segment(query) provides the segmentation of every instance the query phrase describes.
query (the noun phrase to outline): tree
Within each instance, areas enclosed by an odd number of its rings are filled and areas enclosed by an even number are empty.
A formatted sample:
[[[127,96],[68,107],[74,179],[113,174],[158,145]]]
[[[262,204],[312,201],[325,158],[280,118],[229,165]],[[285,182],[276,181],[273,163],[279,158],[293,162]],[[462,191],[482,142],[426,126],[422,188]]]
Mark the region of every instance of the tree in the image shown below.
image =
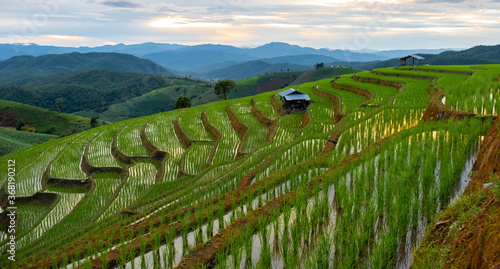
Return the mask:
[[[191,107],[192,103],[191,104],[191,99],[188,97],[184,96],[180,95],[182,96],[179,96],[175,104],[175,109],[186,108],[187,108]]]
[[[319,69],[324,67],[324,62],[320,62],[322,63],[316,63],[315,65],[315,69]]]
[[[21,129],[22,131],[22,127],[25,126],[23,119],[21,119],[23,118],[19,119],[17,123],[16,130],[20,131]]]
[[[61,112],[62,107],[64,103],[64,98],[60,97],[61,98],[56,98],[55,100],[55,104],[59,112]]]
[[[228,99],[227,96],[232,90],[236,88],[236,83],[232,80],[227,79],[225,80],[221,80],[216,83],[214,87],[214,93],[220,98],[226,100]]]
[[[96,116],[95,116],[91,118],[90,122],[91,128],[97,127],[98,125],[98,120],[97,122],[98,117]]]

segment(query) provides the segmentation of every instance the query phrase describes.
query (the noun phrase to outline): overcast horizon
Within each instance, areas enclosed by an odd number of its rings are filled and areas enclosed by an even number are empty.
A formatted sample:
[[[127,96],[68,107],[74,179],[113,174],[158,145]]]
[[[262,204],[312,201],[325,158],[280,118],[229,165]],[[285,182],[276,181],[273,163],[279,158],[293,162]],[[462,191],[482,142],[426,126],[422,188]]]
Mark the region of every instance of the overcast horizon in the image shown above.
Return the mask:
[[[461,0],[434,1],[430,0],[393,0],[385,1],[315,0],[305,3],[295,0],[254,1],[247,3],[240,0],[186,1],[174,0],[168,2],[124,0],[115,1],[97,0],[78,1],[70,0],[28,0],[12,2],[5,0],[0,0],[2,6],[0,22],[0,43],[35,43],[41,45],[76,47],[84,46],[93,47],[109,44],[139,44],[149,42],[189,45],[208,44],[220,44],[253,48],[272,42],[284,42],[305,47],[336,49],[365,50],[466,48],[478,45],[499,45],[500,27],[500,0],[477,1]]]

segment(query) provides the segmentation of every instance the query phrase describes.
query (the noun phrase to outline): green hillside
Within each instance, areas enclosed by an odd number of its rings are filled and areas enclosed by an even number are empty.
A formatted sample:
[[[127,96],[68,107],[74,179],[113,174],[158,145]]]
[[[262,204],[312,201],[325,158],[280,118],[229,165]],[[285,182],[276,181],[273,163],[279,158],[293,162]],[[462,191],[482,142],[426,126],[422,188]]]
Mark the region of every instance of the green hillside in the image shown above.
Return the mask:
[[[58,110],[55,100],[59,98],[64,99],[60,110],[65,113],[73,113],[81,111],[93,111],[97,113],[103,112],[111,105],[122,102],[128,99],[136,97],[151,91],[174,83],[176,80],[156,75],[147,75],[118,71],[93,70],[57,75],[27,81],[26,85],[16,86],[12,86],[0,85],[0,89],[3,99],[12,101],[21,102],[35,106],[53,110]]]
[[[173,75],[164,68],[149,60],[141,59],[132,55],[115,53],[80,53],[74,52],[65,54],[52,54],[35,57],[33,56],[16,56],[4,61],[0,61],[0,82],[4,84],[16,84],[27,79],[39,77],[44,77],[50,75],[81,71],[95,70],[121,71],[148,74]]]
[[[234,94],[249,93],[255,88],[286,83],[282,88],[244,97],[202,104],[186,109],[169,111],[105,125],[18,151],[0,159],[0,171],[7,171],[11,160],[15,160],[16,211],[20,218],[16,228],[16,262],[9,261],[7,224],[10,220],[6,212],[0,215],[1,254],[0,267],[35,268],[81,267],[86,268],[229,268],[271,268],[275,263],[287,268],[371,268],[408,267],[413,262],[413,252],[426,228],[445,227],[459,235],[464,219],[472,219],[485,212],[471,209],[467,216],[441,224],[435,221],[464,191],[468,184],[477,185],[491,200],[476,198],[478,205],[499,208],[500,202],[494,195],[500,184],[485,189],[483,184],[498,176],[499,136],[500,65],[477,65],[473,66],[423,66],[413,69],[386,68],[352,74],[329,73],[327,69],[306,74],[283,73],[284,77],[261,77],[240,81]],[[302,76],[319,80],[292,86],[310,96],[311,102],[306,111],[287,111],[278,94],[283,89],[287,89]],[[8,176],[1,176],[0,202],[3,209],[8,207]],[[173,87],[149,94],[163,95]],[[446,253],[431,252],[446,260]],[[476,231],[467,230],[472,238]]]
[[[155,114],[161,112],[173,110],[175,107],[175,103],[178,97],[182,95],[191,98],[193,101],[193,105],[198,105],[203,102],[215,101],[216,97],[213,93],[213,84],[205,82],[203,83],[187,80],[176,80],[173,86],[170,86],[154,90],[135,98],[130,99],[122,103],[111,106],[98,117],[101,119],[107,121],[114,122],[127,119]]]
[[[4,128],[0,128],[0,157],[5,156],[16,151],[38,144],[39,144],[55,139],[59,138],[58,136],[45,134],[36,133],[19,131]]]
[[[55,135],[60,136],[64,136],[90,129],[90,118],[88,118],[61,113],[40,108],[24,104],[4,100],[0,100],[0,125],[3,127],[8,127],[15,128],[19,120],[21,120],[35,132]],[[97,123],[102,124],[100,120]]]

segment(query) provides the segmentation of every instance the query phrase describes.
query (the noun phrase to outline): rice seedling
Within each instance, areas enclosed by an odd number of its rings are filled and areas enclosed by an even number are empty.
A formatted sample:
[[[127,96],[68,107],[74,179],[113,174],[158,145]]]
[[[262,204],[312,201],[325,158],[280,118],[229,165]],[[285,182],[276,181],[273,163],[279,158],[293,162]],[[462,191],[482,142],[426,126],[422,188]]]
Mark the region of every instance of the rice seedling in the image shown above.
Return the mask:
[[[201,119],[201,115],[202,111],[209,107],[206,105],[202,105],[204,106],[199,106],[190,108],[180,115],[179,120],[181,125],[186,132],[190,137],[192,139],[198,141],[209,141],[213,140],[209,133],[204,129]]]
[[[149,156],[149,153],[144,147],[141,140],[140,134],[145,122],[145,118],[129,120],[126,125],[118,134],[117,141],[117,145],[120,150],[124,153],[129,156]]]
[[[231,105],[232,109],[234,112],[244,124],[250,127],[249,133],[247,134],[244,147],[244,152],[250,152],[266,143],[266,138],[268,130],[267,127],[257,120],[257,118],[253,115],[251,111],[250,98],[242,98],[237,102],[233,102]]]
[[[121,167],[120,163],[114,158],[111,152],[111,146],[113,138],[116,134],[123,126],[116,124],[111,127],[111,126],[105,130],[92,140],[89,147],[88,154],[88,158],[92,165],[98,167]]]
[[[226,110],[228,103],[220,103],[207,109],[206,113],[212,124],[220,131],[222,135],[220,140],[217,146],[213,159],[213,164],[226,162],[231,160],[236,157],[236,151],[237,147],[240,142],[240,138],[234,129],[233,129],[228,117],[226,114]]]
[[[210,142],[196,142],[188,149],[186,153],[185,168],[186,173],[193,175],[199,174],[203,169],[207,163],[209,154],[214,145]]]
[[[59,222],[70,213],[81,200],[85,195],[81,193],[65,193],[59,192],[60,198],[57,203],[52,209],[32,230],[28,232],[17,241],[19,248],[23,248],[42,236],[44,234],[52,227]]]
[[[147,124],[146,133],[152,143],[162,150],[169,153],[168,157],[165,164],[166,168],[166,172],[163,181],[171,181],[177,179],[179,171],[179,167],[178,165],[185,150],[184,147],[175,135],[173,123],[180,113],[166,113],[154,118]]]
[[[134,202],[138,198],[142,195],[154,184],[155,180],[155,175],[157,170],[155,166],[149,163],[140,162],[129,168],[129,176],[120,188],[120,191],[118,195],[111,203],[98,220],[101,220],[105,218],[113,215],[124,209]]]
[[[96,184],[91,193],[85,196],[74,210],[60,222],[54,225],[44,237],[44,240],[50,241],[55,239],[64,233],[69,233],[87,225],[93,220],[98,218],[100,213],[110,202],[121,184],[121,179],[116,173],[99,173],[92,176]]]
[[[42,184],[41,179],[44,172],[48,166],[50,162],[56,158],[60,151],[64,149],[68,142],[66,139],[66,143],[54,144],[50,143],[41,153],[35,160],[17,172],[16,179],[16,196],[29,196],[34,194],[42,189]]]

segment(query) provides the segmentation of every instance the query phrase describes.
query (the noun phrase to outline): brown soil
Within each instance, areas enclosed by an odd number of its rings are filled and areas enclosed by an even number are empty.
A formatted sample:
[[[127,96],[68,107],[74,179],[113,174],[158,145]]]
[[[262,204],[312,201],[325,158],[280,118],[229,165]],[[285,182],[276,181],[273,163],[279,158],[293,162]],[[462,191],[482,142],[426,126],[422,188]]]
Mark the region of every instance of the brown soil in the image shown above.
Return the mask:
[[[93,165],[90,161],[88,157],[88,152],[90,145],[90,143],[93,141],[89,141],[84,151],[82,161],[80,165],[81,168],[83,172],[84,172],[89,176],[94,173],[102,173],[113,172],[117,173],[120,177],[128,177],[126,170],[121,167],[97,167]]]
[[[497,117],[489,131],[482,142],[480,150],[476,161],[473,167],[473,171],[476,171],[469,184],[468,188],[466,189],[466,193],[471,192],[477,192],[483,188],[484,183],[490,182],[489,176],[492,172],[500,176],[500,117]]]
[[[244,154],[243,150],[244,144],[245,144],[247,135],[250,130],[250,127],[244,124],[233,111],[231,105],[227,107],[226,112],[229,119],[234,130],[241,136],[241,140],[239,144],[237,149],[237,153],[236,157],[242,156]]]
[[[273,109],[277,112],[279,116],[283,116],[287,114],[286,112],[281,105],[280,105],[276,99],[276,95],[272,95],[274,96],[271,96],[271,102]]]
[[[340,137],[341,133],[342,132],[344,128],[338,128],[331,134],[325,145],[325,146],[319,156],[321,158],[326,158],[336,146]]]
[[[121,162],[128,165],[131,165],[136,162],[135,161],[124,153],[118,148],[117,143],[118,136],[121,131],[121,130],[117,132],[117,133],[113,138],[111,145],[111,150],[112,156]],[[123,129],[125,126],[121,129],[123,130]]]
[[[193,142],[189,136],[182,127],[180,123],[179,116],[173,123],[175,135],[176,135],[178,139],[183,145],[186,149],[193,145]]]
[[[373,70],[372,69],[371,73],[380,76],[386,76],[399,77],[417,79],[433,81],[435,81],[439,78],[435,77],[427,76],[408,74],[400,73],[389,73]]]
[[[202,123],[207,132],[216,140],[218,141],[222,136],[221,132],[211,123],[205,111],[203,111],[201,115],[201,117]]]
[[[452,74],[463,75],[467,75],[469,76],[475,73],[473,72],[462,71],[444,70],[433,69],[415,68],[411,68],[408,70],[420,71],[425,72],[442,73]]]
[[[5,110],[1,109],[3,110],[0,110],[0,126],[5,127],[10,127],[15,128],[17,125],[18,120],[17,119],[14,114],[10,113],[9,111]]]
[[[303,116],[301,124],[302,128],[304,128],[313,122],[312,115],[309,109],[304,113],[304,116]]]
[[[207,132],[211,134],[215,141],[213,143],[213,147],[209,154],[207,162],[205,166],[205,168],[210,166],[214,157],[218,144],[222,136],[221,132],[211,123],[205,111],[203,111],[201,115],[202,124]]]
[[[279,120],[278,119],[272,120],[269,118],[262,112],[257,108],[256,102],[254,98],[252,98],[250,102],[251,104],[251,111],[254,116],[263,124],[267,126],[268,126],[268,134],[266,140],[266,142],[270,142],[272,141],[277,130],[279,124]]]
[[[435,120],[439,120],[458,119],[471,118],[477,116],[475,114],[453,110],[449,109],[449,108],[442,104],[441,99],[445,92],[437,88],[433,85],[430,85],[427,91],[431,97],[429,105],[424,114],[422,120],[426,121]]]
[[[53,193],[44,193],[38,192],[31,196],[22,196],[16,197],[16,204],[50,204],[54,203],[57,199],[58,198],[57,194]],[[6,208],[9,206],[6,199],[2,199],[2,201],[0,205],[4,208]],[[7,195],[3,194],[1,196],[7,198]],[[1,192],[4,192],[3,189],[0,189]]]
[[[152,157],[150,157],[152,161],[161,162],[169,156],[169,152],[167,152],[163,151],[152,142],[151,141],[148,136],[146,132],[146,128],[148,124],[149,123],[146,123],[141,130],[140,136],[142,144],[150,153]]]

